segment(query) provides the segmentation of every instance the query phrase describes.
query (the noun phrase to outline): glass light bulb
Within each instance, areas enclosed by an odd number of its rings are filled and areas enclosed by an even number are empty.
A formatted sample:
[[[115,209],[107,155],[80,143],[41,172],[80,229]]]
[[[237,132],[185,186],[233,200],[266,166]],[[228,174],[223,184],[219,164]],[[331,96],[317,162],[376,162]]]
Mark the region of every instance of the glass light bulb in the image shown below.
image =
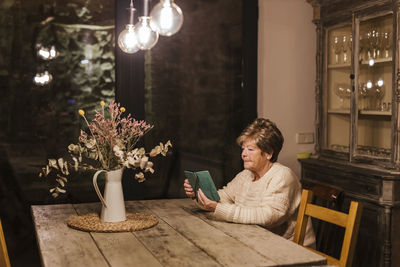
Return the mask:
[[[119,35],[118,40],[118,44],[122,51],[126,53],[134,53],[138,51],[139,49],[137,37],[134,30],[135,29],[134,25],[130,24],[127,24],[125,28]]]
[[[51,82],[53,77],[52,76],[48,71],[43,72],[45,73],[37,73],[34,78],[34,83],[41,86],[48,84]]]
[[[154,6],[150,14],[151,20],[151,25],[153,29],[157,31],[161,35],[166,36],[170,36],[174,34],[179,31],[182,26],[183,22],[183,14],[181,9],[175,4],[173,0],[160,0],[160,2]]]
[[[43,79],[45,84],[49,83],[52,79],[52,75],[47,72],[49,71],[45,71],[44,76],[43,74]]]
[[[34,78],[35,85],[36,84],[41,84],[41,78],[40,74],[36,74]]]
[[[377,82],[377,85],[380,87],[382,87],[384,83],[385,82],[381,79],[380,78]]]
[[[146,50],[150,49],[157,43],[159,35],[158,32],[154,31],[150,26],[150,17],[146,16],[141,16],[143,17],[139,17],[139,21],[135,26],[135,33],[137,37],[138,45],[139,49]]]
[[[42,47],[42,48],[39,49],[38,53],[39,57],[40,57],[45,60],[49,59],[50,57],[50,53],[47,49]]]
[[[52,46],[49,52],[50,52],[50,58],[55,58],[57,56],[57,52],[55,48],[55,46]]]
[[[373,66],[375,62],[374,63],[374,59],[371,58],[371,60],[370,58],[368,62],[369,66]]]
[[[48,47],[44,47],[40,44],[37,44],[37,56],[42,59],[45,60],[50,60],[56,58],[58,55],[58,53],[54,45],[49,48]]]
[[[368,89],[372,88],[372,82],[370,81],[369,80],[366,84],[366,85]]]

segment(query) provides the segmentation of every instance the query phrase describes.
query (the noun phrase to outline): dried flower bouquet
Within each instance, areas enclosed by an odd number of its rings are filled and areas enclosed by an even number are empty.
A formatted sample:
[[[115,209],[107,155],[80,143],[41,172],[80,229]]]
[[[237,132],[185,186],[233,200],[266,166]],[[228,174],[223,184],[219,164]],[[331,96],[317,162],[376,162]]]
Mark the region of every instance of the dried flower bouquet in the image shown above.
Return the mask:
[[[78,111],[79,115],[82,116],[88,127],[88,132],[81,130],[80,136],[77,144],[70,144],[68,148],[71,158],[69,161],[63,158],[55,159],[49,159],[47,165],[43,168],[39,175],[41,177],[47,177],[51,174],[55,177],[56,185],[49,190],[53,197],[57,197],[61,193],[66,193],[66,185],[71,168],[76,171],[105,170],[110,171],[122,168],[141,169],[135,174],[135,178],[140,182],[145,181],[144,173],[149,172],[154,174],[153,163],[148,159],[160,154],[165,156],[172,144],[169,140],[165,144],[161,143],[147,153],[143,147],[137,148],[136,146],[141,137],[154,127],[144,121],[137,121],[129,114],[123,118],[122,115],[126,110],[113,100],[106,109],[105,103],[101,100],[101,110],[96,112],[93,120],[89,123],[83,110]]]

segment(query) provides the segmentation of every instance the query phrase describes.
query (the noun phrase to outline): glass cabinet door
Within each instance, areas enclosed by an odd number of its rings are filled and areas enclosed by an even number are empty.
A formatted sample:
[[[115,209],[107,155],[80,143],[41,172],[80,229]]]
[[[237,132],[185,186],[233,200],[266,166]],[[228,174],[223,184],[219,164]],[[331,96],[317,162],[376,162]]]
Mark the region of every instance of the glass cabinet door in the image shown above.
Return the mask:
[[[355,149],[355,156],[364,156],[384,158],[390,158],[391,153],[392,105],[392,99],[393,69],[392,58],[393,14],[387,15],[365,20],[356,20],[356,27],[358,27],[358,50],[355,67],[355,87],[357,88],[355,92],[357,99],[357,115],[355,120],[356,124]]]
[[[350,75],[352,72],[351,58],[352,60],[352,28],[350,24],[344,26],[332,28],[327,30],[326,38],[325,69],[326,76],[324,81],[325,89],[323,95],[323,111],[325,124],[324,131],[325,140],[324,144],[325,148],[341,152],[349,152],[350,132],[350,102],[351,90]]]
[[[392,143],[392,113],[393,59],[393,13],[376,17],[364,18],[356,18],[354,25],[350,23],[326,29],[325,39],[323,95],[322,107],[323,115],[323,148],[337,152],[351,153],[351,157],[361,157],[390,159]],[[350,76],[354,76],[354,83],[352,83]]]

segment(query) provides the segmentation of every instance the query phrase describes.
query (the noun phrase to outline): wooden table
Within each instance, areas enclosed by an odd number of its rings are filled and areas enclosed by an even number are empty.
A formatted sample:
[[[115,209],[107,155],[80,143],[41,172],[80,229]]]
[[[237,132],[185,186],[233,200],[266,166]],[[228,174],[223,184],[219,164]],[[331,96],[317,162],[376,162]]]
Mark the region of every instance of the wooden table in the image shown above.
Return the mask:
[[[65,223],[70,216],[100,211],[100,203],[47,205],[36,205],[31,207],[39,247],[43,266],[82,266],[86,267],[93,266],[97,267],[108,266],[286,266],[321,265],[326,263],[325,258],[310,251],[259,226],[229,223],[212,220],[209,212],[198,210],[190,199],[170,199],[160,200],[126,201],[126,208],[128,212],[142,212],[156,215],[159,219],[158,225],[146,230],[133,232],[115,233],[90,233],[71,229]]]

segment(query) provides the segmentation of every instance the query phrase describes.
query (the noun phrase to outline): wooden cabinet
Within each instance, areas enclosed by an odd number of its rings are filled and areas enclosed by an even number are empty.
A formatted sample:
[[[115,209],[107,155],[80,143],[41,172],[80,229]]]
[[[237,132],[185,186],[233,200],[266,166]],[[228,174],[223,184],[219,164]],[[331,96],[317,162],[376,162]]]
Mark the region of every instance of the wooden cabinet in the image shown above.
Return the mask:
[[[351,200],[359,201],[363,203],[364,207],[361,221],[353,266],[400,266],[400,179],[399,181],[400,173],[396,171],[388,171],[373,169],[344,161],[317,158],[317,159],[301,159],[302,171],[301,177],[302,183],[312,183],[328,185],[339,189],[344,192],[344,199],[342,208],[345,212]]]
[[[399,109],[397,95],[398,81],[393,74],[398,67],[397,48],[397,13],[397,6],[391,1],[346,1],[320,1],[314,2],[316,17],[314,21],[317,27],[317,110],[317,150],[319,154],[340,159],[347,159],[353,162],[372,163],[387,168],[400,167],[398,142],[399,134],[397,130],[400,125],[397,121]]]
[[[400,24],[400,1],[394,0],[307,0],[314,8],[314,19],[317,35],[317,49],[316,62],[317,66],[316,89],[316,135],[315,158],[300,160],[302,171],[301,179],[303,183],[313,182],[328,185],[343,190],[345,196],[344,207],[352,200],[363,202],[364,208],[353,266],[400,266],[400,179],[400,118],[399,114],[400,90],[399,48],[398,44]]]

